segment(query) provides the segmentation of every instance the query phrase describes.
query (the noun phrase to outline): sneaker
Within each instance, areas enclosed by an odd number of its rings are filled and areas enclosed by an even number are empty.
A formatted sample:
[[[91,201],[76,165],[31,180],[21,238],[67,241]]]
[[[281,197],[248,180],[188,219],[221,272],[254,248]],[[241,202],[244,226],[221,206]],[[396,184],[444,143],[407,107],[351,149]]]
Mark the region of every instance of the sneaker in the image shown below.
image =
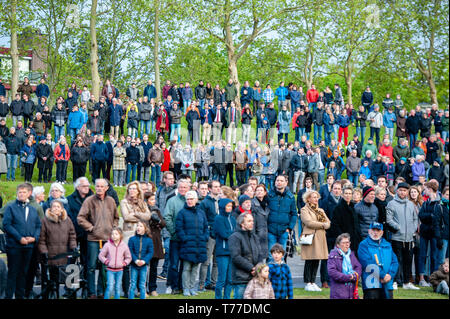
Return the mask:
[[[431,285],[427,282],[425,280],[421,280],[419,283],[419,286],[422,287],[430,287]]]
[[[312,289],[314,289],[311,283],[307,283],[305,287],[305,291],[316,291]]]
[[[157,278],[164,280],[168,279],[167,278],[165,274],[162,273],[158,275],[157,274]]]
[[[151,294],[151,296],[156,297],[158,296],[158,293],[156,291],[152,291]]]
[[[403,289],[415,290],[419,290],[421,289],[415,286],[411,283],[406,283],[408,284],[403,284]]]
[[[397,282],[394,282],[393,285],[393,290],[397,290],[398,288],[398,286]]]
[[[171,294],[172,293],[172,289],[170,286],[166,288],[165,294]]]
[[[170,294],[174,295],[181,294],[182,293],[181,289],[176,289],[171,291],[173,292]]]
[[[204,286],[205,285],[199,285],[198,290],[198,292],[205,292],[206,290]]]
[[[313,283],[312,285],[315,290],[313,290],[319,292],[323,290],[319,287],[318,286],[316,283]]]
[[[191,296],[191,294],[189,290],[187,289],[183,289],[183,295],[186,296]]]
[[[215,286],[210,284],[208,285],[207,286],[206,284],[205,289],[214,291],[215,290]]]
[[[192,296],[196,296],[199,294],[194,290],[196,289],[191,289],[189,290],[191,295]]]

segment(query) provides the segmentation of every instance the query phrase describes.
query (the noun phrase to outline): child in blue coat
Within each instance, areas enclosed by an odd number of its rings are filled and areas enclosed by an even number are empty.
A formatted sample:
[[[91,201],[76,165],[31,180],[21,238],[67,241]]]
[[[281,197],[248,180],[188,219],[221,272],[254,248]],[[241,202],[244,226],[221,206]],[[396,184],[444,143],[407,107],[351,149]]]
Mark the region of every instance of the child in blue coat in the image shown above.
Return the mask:
[[[283,262],[283,258],[285,251],[282,245],[275,243],[271,248],[270,252],[273,258],[274,262],[269,264],[269,278],[272,284],[272,287],[275,295],[275,299],[293,299],[293,288],[291,272],[289,266]]]

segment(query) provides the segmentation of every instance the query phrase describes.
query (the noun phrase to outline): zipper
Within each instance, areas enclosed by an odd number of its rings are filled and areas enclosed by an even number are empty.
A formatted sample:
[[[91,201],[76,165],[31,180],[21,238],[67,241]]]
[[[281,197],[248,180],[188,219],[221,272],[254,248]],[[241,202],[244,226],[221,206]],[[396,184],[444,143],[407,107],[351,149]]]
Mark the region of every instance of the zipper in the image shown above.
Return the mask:
[[[120,244],[120,241],[118,246],[117,244],[116,248],[115,246],[116,250],[115,259],[115,265],[117,269],[118,267],[117,266],[117,262],[118,248]]]
[[[139,261],[141,258],[142,246],[142,242],[143,236],[141,236],[140,240],[139,255]]]

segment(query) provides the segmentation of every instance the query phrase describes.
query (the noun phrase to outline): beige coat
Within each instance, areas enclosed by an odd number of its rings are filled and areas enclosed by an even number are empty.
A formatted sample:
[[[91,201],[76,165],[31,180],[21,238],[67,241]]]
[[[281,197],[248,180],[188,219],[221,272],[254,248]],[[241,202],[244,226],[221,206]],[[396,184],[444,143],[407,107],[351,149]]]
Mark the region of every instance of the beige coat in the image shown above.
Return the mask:
[[[120,207],[124,222],[123,224],[124,242],[128,244],[128,239],[135,235],[136,228],[137,224],[140,220],[145,221],[149,221],[151,216],[150,212],[146,203],[144,203],[145,211],[143,212],[138,211],[135,207],[129,203],[127,199],[123,199],[120,203]]]
[[[302,245],[301,250],[301,258],[304,260],[323,260],[328,259],[328,250],[326,238],[326,232],[325,230],[330,228],[330,220],[326,216],[324,212],[326,222],[318,222],[316,216],[307,203],[301,210],[301,218],[303,230],[302,229],[302,234],[308,235],[309,234],[314,234],[312,245]],[[323,212],[323,209],[318,208]]]

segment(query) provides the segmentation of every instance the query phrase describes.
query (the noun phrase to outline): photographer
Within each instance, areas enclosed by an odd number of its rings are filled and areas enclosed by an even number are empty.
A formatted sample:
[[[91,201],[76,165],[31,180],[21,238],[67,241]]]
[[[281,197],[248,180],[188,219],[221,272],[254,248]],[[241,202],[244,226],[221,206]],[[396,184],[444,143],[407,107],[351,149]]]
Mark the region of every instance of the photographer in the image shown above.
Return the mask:
[[[157,287],[157,269],[158,263],[160,259],[164,259],[164,252],[162,240],[161,235],[161,230],[167,225],[159,209],[156,205],[156,200],[155,193],[148,193],[150,192],[144,194],[145,200],[149,208],[151,215],[149,222],[151,236],[153,241],[153,246],[154,250],[153,256],[150,262],[150,270],[149,277],[148,290],[151,296],[158,296],[156,291]]]

